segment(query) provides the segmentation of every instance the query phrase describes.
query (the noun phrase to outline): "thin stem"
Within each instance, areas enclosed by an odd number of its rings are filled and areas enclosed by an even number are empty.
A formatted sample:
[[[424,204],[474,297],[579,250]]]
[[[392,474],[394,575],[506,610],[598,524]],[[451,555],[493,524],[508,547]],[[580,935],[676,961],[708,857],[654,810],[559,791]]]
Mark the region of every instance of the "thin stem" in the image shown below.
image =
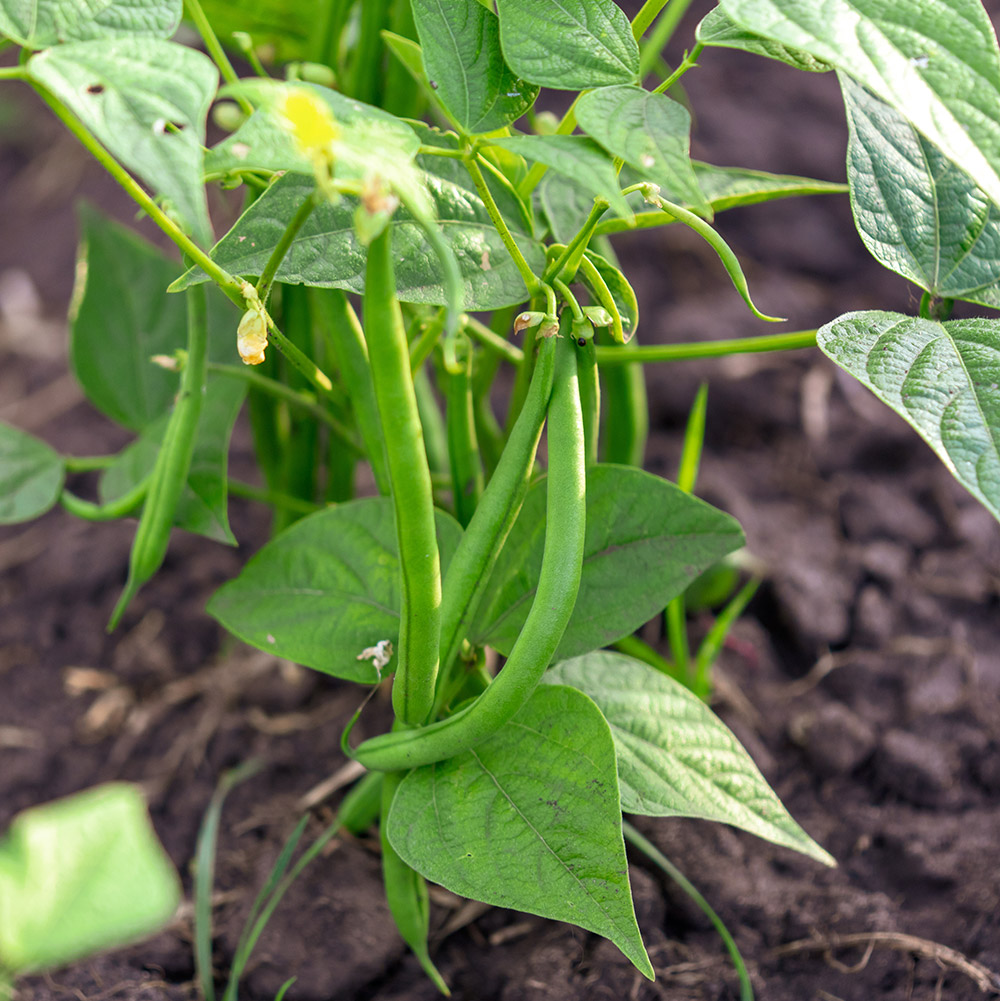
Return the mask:
[[[331,393],[333,386],[329,377],[288,338],[278,328],[271,317],[267,313],[267,324],[270,336],[270,340],[285,356],[294,367],[305,377],[307,381],[325,395]]]
[[[256,286],[257,294],[262,303],[266,303],[276,274],[296,237],[304,224],[312,213],[317,203],[315,189],[302,203],[288,224],[274,248],[260,276]]]
[[[678,681],[678,675],[675,665],[662,656],[653,648],[638,637],[633,635],[629,635],[611,644],[612,648],[624,654],[647,664],[662,673]]]
[[[250,367],[209,362],[208,367],[209,372],[240,380],[252,387],[298,408],[326,425],[356,454],[363,455],[365,451],[350,430],[306,393],[296,390],[276,380],[260,374]]]
[[[164,213],[152,198],[69,111],[58,99],[36,81],[30,81],[35,90],[67,128],[168,237],[173,241],[178,248],[211,277],[225,294],[243,310],[245,305],[241,282],[220,266],[182,231],[179,226]]]
[[[753,989],[744,961],[732,936],[722,921],[704,897],[679,869],[662,854],[656,847],[628,822],[623,820],[622,825],[624,838],[644,854],[676,883],[689,896],[708,918],[721,938],[735,968],[740,982],[740,1001],[754,1001]]]
[[[418,150],[418,155],[425,155],[459,159],[465,159],[468,154],[465,150],[457,149],[448,149],[443,147],[426,145],[421,145]]]
[[[586,220],[577,233],[566,246],[554,263],[546,269],[546,277],[559,278],[569,263],[571,272],[575,270],[576,261],[588,244],[601,217],[608,208],[608,202],[602,198],[595,198],[594,203]]]
[[[183,0],[189,18],[193,21],[205,45],[206,49],[218,68],[223,79],[229,84],[238,82],[238,76],[202,8],[199,0]],[[254,109],[252,104],[244,97],[238,95],[235,99],[245,115],[250,115]]]
[[[672,86],[689,70],[697,65],[697,59],[704,47],[704,43],[698,42],[691,51],[690,53],[685,53],[684,59],[674,72],[651,92],[659,94],[666,92]]]
[[[638,41],[670,0],[646,0],[642,7],[632,22],[632,35]]]
[[[644,79],[654,66],[693,0],[671,0],[669,5],[640,49],[640,79]]]
[[[421,332],[420,336],[410,343],[410,364],[411,372],[416,372],[433,350],[440,337],[444,327],[445,313],[442,309],[426,323]]]
[[[116,461],[118,457],[114,455],[99,455],[95,456],[63,456],[63,463],[68,473],[80,473],[106,469]]]
[[[743,354],[810,348],[816,346],[816,330],[808,330],[781,334],[697,343],[639,346],[626,353],[618,347],[596,347],[598,364],[607,367],[639,363],[668,362]]]
[[[322,509],[323,505],[318,505],[284,493],[260,487],[241,481],[230,478],[227,482],[228,491],[231,495],[259,502],[271,507],[282,508],[293,513],[310,514]]]
[[[559,294],[570,309],[576,322],[584,322],[585,318],[581,308],[576,298],[566,283],[557,278],[552,281],[553,287]]]
[[[467,334],[477,341],[484,347],[514,365],[520,365],[524,357],[523,351],[501,337],[480,321],[474,317],[466,315],[463,319],[463,324]]]
[[[0,80],[7,79],[13,79],[28,80],[28,75],[22,66],[15,66],[11,67],[0,67]]]
[[[85,520],[94,521],[116,520],[132,515],[148,494],[151,477],[151,472],[121,497],[101,505],[84,500],[66,488],[63,489],[59,497],[59,503],[70,513]]]
[[[493,224],[512,258],[525,284],[530,296],[534,296],[540,290],[540,280],[531,269],[517,245],[493,197],[478,165],[474,159],[466,158],[465,163]]]

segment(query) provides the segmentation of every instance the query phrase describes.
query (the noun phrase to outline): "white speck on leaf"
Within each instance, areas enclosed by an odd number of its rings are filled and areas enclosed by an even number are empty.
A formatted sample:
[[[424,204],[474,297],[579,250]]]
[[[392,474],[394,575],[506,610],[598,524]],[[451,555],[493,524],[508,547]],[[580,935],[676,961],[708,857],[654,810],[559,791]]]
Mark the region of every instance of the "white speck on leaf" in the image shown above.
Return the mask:
[[[655,162],[654,158],[651,154],[647,153],[640,156],[640,161],[643,167],[648,169],[654,166]]]
[[[246,143],[238,142],[231,147],[231,150],[233,156],[239,159],[244,159],[250,154],[250,148]]]
[[[271,634],[267,634],[266,637],[267,642],[272,645],[276,643],[276,638]]]
[[[481,268],[483,271],[487,271],[491,270],[491,265],[489,255],[489,250],[488,248],[483,251],[481,259]]]
[[[910,61],[912,66],[919,69],[927,68],[930,60],[928,55],[919,55],[921,56],[912,57]]]

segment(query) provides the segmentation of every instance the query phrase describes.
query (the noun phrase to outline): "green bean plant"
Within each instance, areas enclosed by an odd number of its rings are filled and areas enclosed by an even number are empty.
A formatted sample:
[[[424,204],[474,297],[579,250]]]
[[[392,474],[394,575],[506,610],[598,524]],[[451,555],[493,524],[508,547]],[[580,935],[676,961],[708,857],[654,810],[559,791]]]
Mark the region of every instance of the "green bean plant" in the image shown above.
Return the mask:
[[[648,424],[642,365],[696,357],[818,347],[910,422],[966,488],[1000,517],[1000,327],[994,318],[947,320],[954,299],[1000,308],[1000,51],[980,0],[724,0],[701,20],[680,65],[668,68],[661,55],[690,0],[646,0],[631,17],[613,0],[259,0],[250,6],[218,0],[0,0],[0,31],[12,45],[0,81],[30,87],[178,248],[180,262],[89,208],[82,209],[79,279],[71,310],[70,364],[94,407],[136,435],[118,455],[70,457],[10,426],[0,430],[0,521],[25,521],[58,504],[83,519],[139,518],[115,626],[163,560],[173,527],[232,544],[227,495],[255,497],[273,508],[273,538],[210,600],[209,613],[247,644],[372,690],[391,679],[392,726],[360,708],[341,745],[366,771],[336,822],[357,829],[378,818],[387,898],[400,932],[438,987],[448,991],[429,954],[427,880],[470,898],[574,923],[611,940],[646,977],[654,976],[631,905],[621,814],[695,817],[728,823],[828,864],[833,860],[793,822],[735,738],[706,706],[712,659],[757,582],[734,593],[702,647],[688,652],[684,592],[744,543],[738,523],[694,496],[706,400],[695,401],[677,485],[641,470]],[[845,192],[872,255],[922,288],[919,316],[853,311],[813,330],[702,344],[640,345],[638,301],[615,256],[614,237],[637,229],[683,225],[706,241],[754,317],[777,322],[754,304],[738,259],[712,226],[713,213],[770,199]],[[730,47],[840,78],[849,125],[848,185],[696,162],[689,157],[690,115],[677,93],[682,76]],[[226,475],[230,433],[241,410],[251,427],[262,485],[235,482]],[[238,961],[243,962],[291,875],[292,842],[253,913]],[[221,186],[243,200],[240,218],[218,238],[206,194]],[[665,612],[669,657],[641,643],[635,631]],[[67,473],[100,471],[96,501],[67,486]],[[536,104],[553,89],[572,97],[561,119]],[[212,993],[210,936],[201,938],[202,990]],[[656,851],[626,824],[623,832],[642,850]],[[211,106],[221,137],[206,138]]]

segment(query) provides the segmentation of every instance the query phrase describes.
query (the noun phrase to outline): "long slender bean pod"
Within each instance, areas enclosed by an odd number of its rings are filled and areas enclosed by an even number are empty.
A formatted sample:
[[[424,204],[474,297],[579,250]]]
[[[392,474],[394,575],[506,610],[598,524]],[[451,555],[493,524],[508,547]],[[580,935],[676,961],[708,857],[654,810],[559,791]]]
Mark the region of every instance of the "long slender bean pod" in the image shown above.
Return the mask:
[[[588,323],[573,325],[573,333],[578,343],[578,372],[587,464],[595,464],[598,460],[598,444],[600,424],[601,395],[596,358],[593,329]]]
[[[387,823],[392,800],[403,776],[399,773],[390,773],[385,775],[382,785],[382,803],[380,829],[383,881],[390,912],[402,937],[420,963],[423,969],[443,994],[450,995],[450,991],[430,958],[428,950],[429,916],[429,899],[426,880],[403,861],[391,845],[386,834]]]
[[[457,520],[465,527],[469,524],[484,489],[484,475],[476,432],[472,386],[472,349],[464,337],[464,359],[460,345],[459,356],[462,366],[460,372],[447,374],[447,399],[446,420],[449,460],[451,471],[454,509]]]
[[[392,229],[390,224],[368,247],[364,320],[376,400],[381,421],[394,509],[401,575],[401,605],[397,668],[392,693],[394,713],[401,722],[413,726],[424,723],[433,707],[440,641],[441,577],[433,507],[432,485],[410,369],[408,346],[401,311],[396,295],[391,247]]]
[[[207,353],[207,305],[204,285],[187,289],[187,360],[181,376],[180,390],[168,423],[156,460],[131,551],[127,582],[109,621],[109,631],[116,627],[126,607],[142,585],[158,570],[166,554],[175,511],[190,469],[206,381]]]
[[[556,343],[554,339],[544,339],[541,344],[533,378],[527,398],[492,477],[450,563],[444,582],[442,610],[442,665],[444,670],[450,669],[475,614],[498,554],[506,540],[520,510],[528,487],[552,391]]]
[[[503,669],[482,695],[467,708],[446,719],[421,729],[390,733],[369,740],[359,747],[354,757],[373,770],[406,769],[455,756],[496,733],[522,707],[537,686],[556,649],[571,616],[578,593],[583,561],[586,511],[586,465],[577,373],[576,344],[567,338],[557,342],[553,391],[548,410],[548,449],[547,510],[543,559],[535,597],[523,628]]]

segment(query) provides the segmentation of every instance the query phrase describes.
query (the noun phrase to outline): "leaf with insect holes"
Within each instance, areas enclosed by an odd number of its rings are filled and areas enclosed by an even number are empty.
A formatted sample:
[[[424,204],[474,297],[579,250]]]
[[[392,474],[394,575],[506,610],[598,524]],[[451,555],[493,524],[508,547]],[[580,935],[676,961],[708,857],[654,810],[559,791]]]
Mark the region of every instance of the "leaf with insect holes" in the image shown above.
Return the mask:
[[[63,459],[46,443],[23,431],[0,421],[0,524],[13,524],[33,519],[43,514],[55,504],[62,489],[65,473]]]
[[[635,82],[639,72],[639,51],[628,18],[613,0],[498,0],[501,45],[506,62],[518,76],[535,84],[562,90],[580,90],[614,84]]]
[[[450,0],[412,0],[413,15],[421,45],[424,72],[428,81],[432,81],[437,97],[462,130],[473,135],[501,129],[517,119],[534,103],[539,88],[518,78],[505,63],[500,46],[498,17],[478,3],[455,3]]]
[[[465,897],[574,924],[610,939],[647,978],[654,976],[635,921],[622,834],[614,745],[608,726],[594,702],[573,688],[545,686],[538,688],[516,716],[490,738],[452,759],[412,770],[400,783],[387,819],[389,841],[403,860],[425,877]]]
[[[369,661],[357,657],[387,638],[395,647],[399,629],[400,587],[398,553],[392,502],[387,498],[368,498],[344,503],[301,519],[268,543],[248,562],[241,574],[218,590],[209,603],[207,611],[238,637],[255,647],[337,677],[364,683],[375,683],[380,676]],[[435,511],[443,574],[461,537],[461,527],[449,514]]]
[[[690,114],[682,105],[663,94],[652,93],[636,86],[612,86],[589,91],[576,103],[576,115],[579,126],[613,155],[621,158],[643,177],[679,196],[696,211],[708,214],[709,208],[697,180],[689,153],[691,122]]]
[[[829,72],[832,66],[803,51],[794,49],[768,38],[760,36],[737,25],[721,7],[716,7],[705,16],[696,28],[696,38],[703,45],[738,49],[779,61],[806,72]]]
[[[609,723],[615,742],[623,812],[642,815],[692,817],[731,824],[772,842],[797,850],[829,865],[833,859],[809,837],[789,815],[743,747],[704,702],[684,686],[642,662],[612,651],[599,651],[555,664],[543,678],[545,684],[573,686],[593,699]]]
[[[735,23],[749,31],[808,54],[843,71],[892,106],[952,161],[959,164],[993,201],[1000,204],[1000,53],[990,19],[979,0],[825,0],[819,4],[798,0],[721,0],[720,6]]]
[[[134,786],[115,782],[21,812],[14,819],[0,845],[0,952],[5,970],[21,975],[70,962],[97,951],[131,942],[160,928],[173,916],[180,900],[180,884],[171,862],[154,834],[142,793]]]
[[[1000,309],[1000,210],[974,181],[924,138],[895,110],[841,73],[840,78],[849,122],[848,166],[852,208],[859,233],[871,253],[885,266],[913,281],[936,297],[965,300]]]
[[[820,348],[836,363],[860,381],[915,428],[962,484],[1000,521],[1000,321],[982,318],[942,322],[883,311],[850,312],[823,326],[816,335]]]
[[[149,185],[155,193],[167,199],[192,232],[196,240],[207,246],[212,241],[202,176],[206,115],[216,89],[219,74],[207,56],[190,48],[160,39],[133,38],[117,40],[80,42],[57,46],[34,55],[27,63],[28,75],[55,94],[112,155]]]
[[[246,387],[240,380],[221,376],[211,376],[206,387],[190,468],[174,514],[173,525],[229,545],[238,544],[228,523],[228,483],[227,474],[229,445],[234,425],[244,399]],[[99,485],[101,503],[108,503],[125,495],[152,471],[170,414],[163,413],[159,418],[144,428],[139,438],[120,453],[102,475]]]
[[[455,254],[464,287],[464,309],[485,310],[521,303],[528,297],[524,282],[490,220],[486,207],[474,192],[443,175],[425,175],[435,208],[436,223]],[[293,241],[278,270],[277,280],[292,284],[339,288],[360,294],[364,290],[366,254],[354,227],[354,200],[344,198],[337,204],[322,203],[314,210]],[[231,273],[246,276],[260,275],[278,239],[312,188],[312,179],[290,174],[276,181],[254,202],[213,250],[213,258]],[[405,302],[441,304],[446,302],[440,267],[421,226],[401,207],[393,217],[393,251],[398,298]],[[517,233],[515,237],[529,264],[539,273],[544,266],[544,249],[531,238]],[[200,269],[191,269],[170,288],[175,291],[209,279]]]
[[[84,3],[79,0],[0,0],[0,33],[22,46],[38,49],[65,42],[142,36],[170,38],[177,29],[182,13],[182,0],[88,0]]]
[[[573,615],[554,656],[556,660],[588,652],[619,640],[655,616],[701,572],[744,543],[736,520],[660,478],[633,467],[599,464],[588,469],[586,534],[581,584]],[[489,645],[508,655],[519,635],[535,594],[542,558],[546,508],[546,482],[543,478],[529,488],[522,509],[498,558],[471,639],[477,645]]]

